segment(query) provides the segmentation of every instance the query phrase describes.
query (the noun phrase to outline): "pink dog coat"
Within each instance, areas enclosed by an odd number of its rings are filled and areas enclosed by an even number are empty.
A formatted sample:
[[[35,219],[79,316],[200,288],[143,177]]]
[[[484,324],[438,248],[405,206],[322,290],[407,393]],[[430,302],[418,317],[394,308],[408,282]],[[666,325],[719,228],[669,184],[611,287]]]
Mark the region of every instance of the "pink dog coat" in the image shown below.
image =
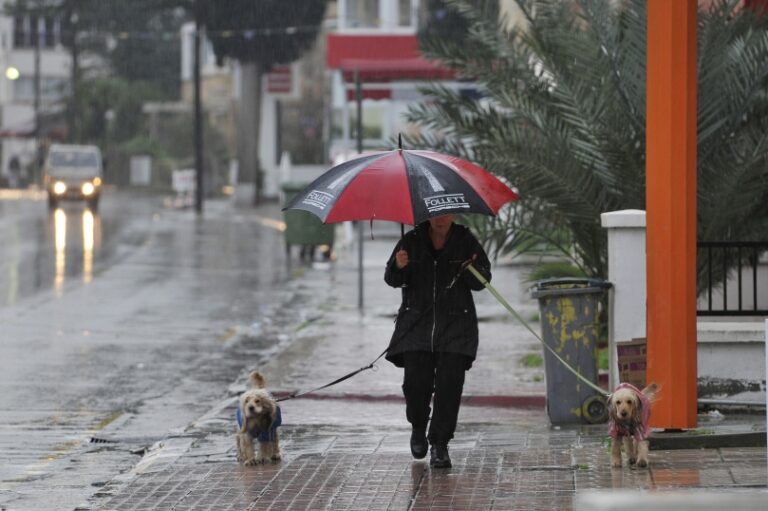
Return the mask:
[[[651,428],[649,427],[650,409],[650,399],[634,386],[628,383],[622,383],[615,389],[618,390],[623,388],[630,389],[637,396],[641,404],[641,423],[637,424],[631,421],[626,423],[617,422],[612,414],[609,423],[609,435],[614,439],[625,436],[633,436],[637,442],[643,441],[649,438],[651,434]]]

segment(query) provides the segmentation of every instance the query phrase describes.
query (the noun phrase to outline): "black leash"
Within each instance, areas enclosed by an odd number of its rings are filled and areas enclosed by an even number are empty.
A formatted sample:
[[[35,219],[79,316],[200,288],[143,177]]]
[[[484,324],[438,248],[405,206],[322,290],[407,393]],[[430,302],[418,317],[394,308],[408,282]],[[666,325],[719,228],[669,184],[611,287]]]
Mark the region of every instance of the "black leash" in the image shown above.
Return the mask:
[[[387,348],[374,360],[369,364],[347,374],[329,383],[313,389],[304,391],[297,391],[283,397],[276,399],[277,403],[283,401],[300,397],[338,384],[364,371],[375,368],[375,364],[386,354],[389,348]]]
[[[313,389],[304,391],[296,391],[286,396],[276,399],[277,403],[283,401],[300,397],[338,384],[364,371],[374,369],[376,363],[389,352],[390,346],[383,351],[369,364],[347,374],[331,382]],[[418,323],[424,315],[433,309],[434,305],[433,303],[414,319],[412,323],[400,336],[395,342],[391,344],[391,348],[397,346],[405,337]]]
[[[277,402],[293,399],[331,387],[351,378],[364,371],[374,369],[377,362],[386,355],[390,348],[398,345],[405,337],[419,322],[424,316],[434,308],[434,302],[423,311],[414,319],[412,323],[400,336],[396,341],[389,346],[369,364],[347,374],[331,382],[310,390],[302,391],[296,391],[286,396],[276,399]],[[460,276],[467,268],[472,259],[462,265],[448,286],[443,290],[443,294],[447,294],[448,290],[452,288]]]

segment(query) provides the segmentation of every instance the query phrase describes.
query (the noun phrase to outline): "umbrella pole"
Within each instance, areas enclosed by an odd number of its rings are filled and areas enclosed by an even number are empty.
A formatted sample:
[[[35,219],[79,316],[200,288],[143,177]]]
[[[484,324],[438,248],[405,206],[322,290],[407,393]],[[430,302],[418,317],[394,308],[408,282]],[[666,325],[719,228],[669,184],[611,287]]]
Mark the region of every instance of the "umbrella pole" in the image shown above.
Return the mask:
[[[405,233],[404,225],[405,224],[401,223],[401,238],[403,238]]]

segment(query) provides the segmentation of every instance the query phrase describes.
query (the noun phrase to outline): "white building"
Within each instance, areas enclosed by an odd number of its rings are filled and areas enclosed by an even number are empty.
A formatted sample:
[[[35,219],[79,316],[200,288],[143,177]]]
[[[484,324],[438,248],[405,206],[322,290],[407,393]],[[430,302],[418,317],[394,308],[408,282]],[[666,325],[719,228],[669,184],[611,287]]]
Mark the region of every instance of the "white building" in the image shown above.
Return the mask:
[[[426,0],[338,0],[336,30],[327,34],[327,67],[331,70],[335,136],[331,139],[331,158],[337,162],[357,153],[356,116],[356,75],[362,84],[363,150],[388,149],[399,133],[407,134],[418,130],[404,121],[404,114],[412,104],[427,101],[418,89],[432,82],[440,82],[442,86],[473,96],[478,94],[474,83],[456,80],[453,72],[437,62],[425,59],[421,53],[417,36],[420,23],[428,22],[429,16],[426,12]],[[520,23],[523,17],[512,0],[500,0],[500,10],[510,25]]]
[[[407,132],[408,128],[401,118],[411,102],[422,100],[417,88],[429,80],[450,78],[451,73],[422,58],[419,51],[417,37],[420,0],[338,0],[336,30],[326,35],[327,48],[326,63],[331,72],[334,133],[330,146],[331,160],[340,161],[356,153],[356,105],[355,76],[360,78],[362,93],[363,148],[367,150],[387,148],[390,140],[400,132]]]
[[[39,113],[42,118],[49,118],[50,114],[63,111],[68,95],[71,73],[71,56],[61,42],[61,21],[51,17],[30,15],[16,16],[0,15],[0,103],[0,174],[7,183],[11,159],[17,158],[22,176],[30,180],[35,176],[28,175],[27,171],[34,172],[37,144],[35,137],[36,119],[35,104],[36,95],[35,90],[36,56],[34,38],[37,33],[40,41],[39,62],[40,84]],[[2,2],[4,8],[14,3],[8,0]]]

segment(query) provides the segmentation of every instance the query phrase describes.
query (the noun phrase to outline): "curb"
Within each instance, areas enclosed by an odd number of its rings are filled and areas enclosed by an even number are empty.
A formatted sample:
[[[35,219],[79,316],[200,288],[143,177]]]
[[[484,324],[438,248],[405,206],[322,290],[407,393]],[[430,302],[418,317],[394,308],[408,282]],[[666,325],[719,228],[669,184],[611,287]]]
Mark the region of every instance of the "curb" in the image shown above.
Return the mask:
[[[720,434],[712,433],[695,434],[695,430],[690,430],[694,432],[655,433],[649,439],[649,449],[654,450],[708,449],[739,447],[765,447],[767,443],[766,432],[724,433]]]

